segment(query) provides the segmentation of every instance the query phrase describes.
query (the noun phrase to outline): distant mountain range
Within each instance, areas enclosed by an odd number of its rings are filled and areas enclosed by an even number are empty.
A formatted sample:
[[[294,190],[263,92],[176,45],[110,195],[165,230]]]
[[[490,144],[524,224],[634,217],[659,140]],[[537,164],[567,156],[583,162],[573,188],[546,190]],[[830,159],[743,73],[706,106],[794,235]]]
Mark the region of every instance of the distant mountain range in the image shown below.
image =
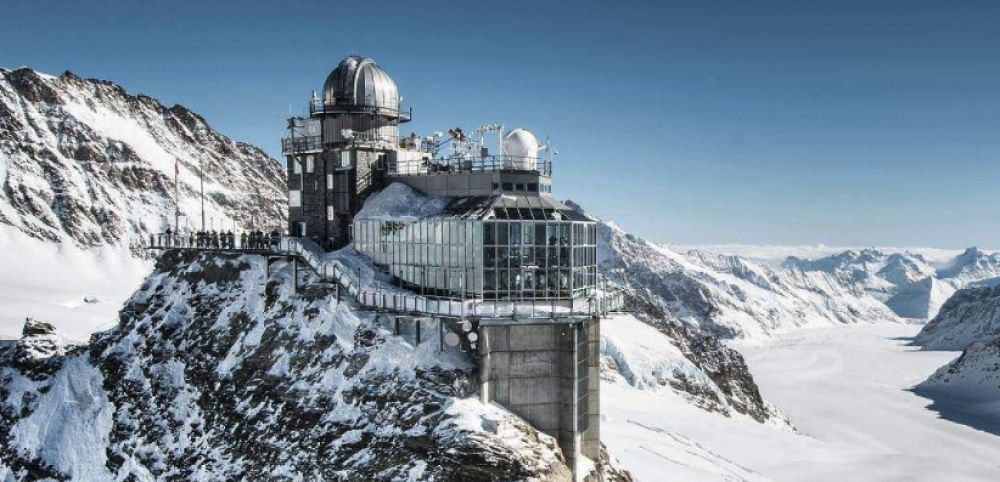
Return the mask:
[[[907,318],[933,318],[941,307],[956,290],[977,283],[1000,277],[1000,253],[988,253],[976,248],[970,248],[957,256],[941,262],[931,262],[925,256],[908,252],[896,253],[887,253],[877,249],[849,250],[842,253],[812,260],[789,257],[784,263],[785,267],[810,272],[823,272],[831,275],[842,284],[859,288],[885,303],[898,315]]]
[[[881,301],[853,284],[843,282],[833,274],[818,270],[805,270],[796,268],[776,269],[764,262],[733,255],[722,255],[696,250],[680,253],[629,234],[613,223],[605,222],[599,226],[599,236],[606,249],[599,252],[601,268],[605,274],[628,287],[632,296],[664,318],[678,320],[687,325],[722,338],[754,339],[804,326],[818,326],[883,321],[902,322],[900,318]]]

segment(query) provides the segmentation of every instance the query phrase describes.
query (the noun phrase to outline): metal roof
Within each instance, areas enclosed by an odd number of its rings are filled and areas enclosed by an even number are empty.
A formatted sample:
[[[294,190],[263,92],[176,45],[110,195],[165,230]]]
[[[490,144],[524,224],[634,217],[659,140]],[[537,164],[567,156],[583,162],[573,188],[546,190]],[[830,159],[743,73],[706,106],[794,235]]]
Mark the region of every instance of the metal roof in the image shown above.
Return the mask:
[[[340,61],[336,68],[329,74],[324,85],[324,104],[328,106],[347,106],[368,107],[398,111],[400,102],[397,86],[388,74],[371,59],[355,55],[349,55]]]

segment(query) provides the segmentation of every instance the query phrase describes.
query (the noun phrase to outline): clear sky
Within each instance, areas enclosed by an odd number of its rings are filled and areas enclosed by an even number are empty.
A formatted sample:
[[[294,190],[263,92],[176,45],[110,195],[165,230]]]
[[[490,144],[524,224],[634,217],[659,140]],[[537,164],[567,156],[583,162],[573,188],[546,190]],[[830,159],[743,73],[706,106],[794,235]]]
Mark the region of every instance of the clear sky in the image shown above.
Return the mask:
[[[555,195],[569,198],[649,239],[682,244],[713,243],[875,245],[1000,248],[1000,1],[839,1],[489,2],[228,2],[61,2],[6,0],[0,8],[0,64],[9,68],[27,65],[52,74],[69,69],[80,75],[114,80],[128,89],[192,108],[225,134],[257,145],[277,157],[284,116],[302,111],[310,91],[319,88],[330,69],[348,52],[371,56],[393,76],[416,120],[403,129],[423,132],[496,121],[551,136],[560,153],[555,169]]]

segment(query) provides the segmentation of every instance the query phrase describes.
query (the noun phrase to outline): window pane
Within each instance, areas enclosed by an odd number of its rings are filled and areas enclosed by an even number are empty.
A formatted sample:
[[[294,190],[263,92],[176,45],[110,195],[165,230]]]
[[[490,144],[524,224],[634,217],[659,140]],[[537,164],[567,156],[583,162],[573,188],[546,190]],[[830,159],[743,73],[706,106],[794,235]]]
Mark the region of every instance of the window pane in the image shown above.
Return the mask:
[[[499,245],[504,246],[509,244],[508,227],[508,223],[496,223],[496,244]]]
[[[496,223],[486,222],[488,223],[483,223],[483,236],[485,245],[496,245]]]

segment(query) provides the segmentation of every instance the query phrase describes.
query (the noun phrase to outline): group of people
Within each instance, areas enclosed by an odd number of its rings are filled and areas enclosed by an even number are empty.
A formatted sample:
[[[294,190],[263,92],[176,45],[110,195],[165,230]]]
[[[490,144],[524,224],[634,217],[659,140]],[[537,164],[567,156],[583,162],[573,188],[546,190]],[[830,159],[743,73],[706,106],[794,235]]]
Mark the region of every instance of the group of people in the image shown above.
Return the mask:
[[[236,236],[232,231],[204,231],[190,232],[186,238],[168,227],[164,233],[154,235],[150,233],[150,246],[158,246],[168,248],[248,249],[255,250],[263,250],[277,247],[282,235],[276,230],[269,233],[260,231],[244,232],[240,234],[240,241],[237,247]]]
[[[268,249],[273,247],[276,248],[280,242],[281,234],[276,229],[269,233],[262,232],[258,230],[248,233],[241,233],[241,246],[245,249]]]

